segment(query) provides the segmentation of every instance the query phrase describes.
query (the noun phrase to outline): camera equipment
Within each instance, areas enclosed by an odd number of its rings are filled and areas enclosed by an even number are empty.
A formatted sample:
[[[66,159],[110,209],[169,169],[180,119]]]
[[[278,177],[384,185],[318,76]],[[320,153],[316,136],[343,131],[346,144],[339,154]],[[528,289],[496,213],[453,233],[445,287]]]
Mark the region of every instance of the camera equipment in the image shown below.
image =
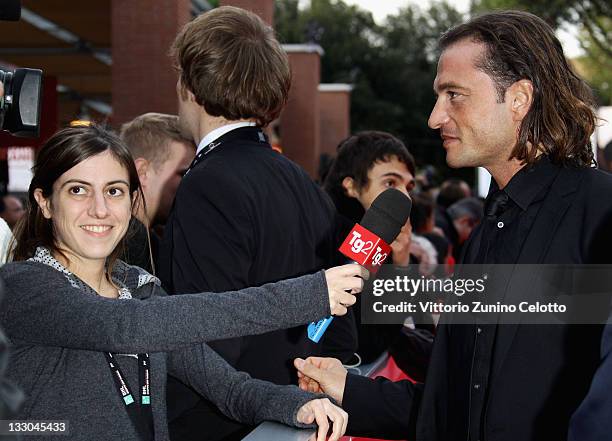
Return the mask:
[[[4,96],[0,98],[0,129],[8,131],[16,136],[31,137],[37,137],[39,133],[41,106],[42,76],[42,71],[37,69],[31,69],[21,68],[14,71],[4,71],[0,70],[0,82],[2,82],[4,87]]]
[[[21,14],[21,4],[20,0],[2,0],[0,3],[0,20],[15,21],[19,21]]]
[[[30,137],[39,137],[41,105],[42,81],[42,71],[37,69],[17,69],[13,71],[6,71],[0,70],[0,80],[3,84],[4,93],[0,98],[0,130],[5,130],[17,136]],[[0,20],[18,21],[21,14],[21,5],[19,0],[0,0]]]

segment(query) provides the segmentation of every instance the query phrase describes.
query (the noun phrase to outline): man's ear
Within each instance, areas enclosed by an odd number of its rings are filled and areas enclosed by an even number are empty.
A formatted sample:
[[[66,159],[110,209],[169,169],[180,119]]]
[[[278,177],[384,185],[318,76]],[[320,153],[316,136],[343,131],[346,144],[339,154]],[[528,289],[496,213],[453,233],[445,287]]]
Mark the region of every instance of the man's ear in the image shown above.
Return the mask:
[[[518,122],[522,121],[527,114],[532,105],[534,97],[534,92],[533,83],[529,80],[524,79],[517,81],[509,87],[506,93],[506,99],[509,100],[510,105],[510,109],[513,114],[513,119]]]
[[[139,157],[134,160],[135,165],[142,188],[147,185],[150,175],[149,173],[151,165],[147,159]]]
[[[42,189],[38,188],[34,192],[34,197],[43,215],[47,219],[51,219],[51,213],[50,200],[44,197]]]
[[[358,190],[355,180],[351,177],[348,177],[348,176],[343,179],[342,184],[343,189],[344,188],[345,192],[349,197],[357,199],[358,198],[360,194]]]
[[[191,90],[187,87],[185,85],[181,80],[179,76],[177,86],[178,84],[178,88],[181,99],[185,101],[190,101],[196,103],[196,99],[195,96]]]
[[[189,89],[185,88],[187,94],[188,100],[189,101],[197,104],[197,101],[195,95]]]

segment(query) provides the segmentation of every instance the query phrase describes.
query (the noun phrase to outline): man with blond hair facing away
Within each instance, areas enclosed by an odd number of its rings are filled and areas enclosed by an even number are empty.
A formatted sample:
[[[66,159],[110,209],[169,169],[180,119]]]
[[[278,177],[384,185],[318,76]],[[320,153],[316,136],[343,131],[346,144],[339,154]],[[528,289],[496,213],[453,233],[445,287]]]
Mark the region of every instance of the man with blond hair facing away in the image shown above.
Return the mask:
[[[158,113],[145,113],[122,125],[120,135],[132,153],[145,198],[145,204],[140,205],[137,218],[140,223],[137,227],[134,236],[129,238],[125,258],[128,263],[139,266],[152,273],[159,246],[159,237],[155,229],[165,226],[180,180],[195,155],[195,146],[190,138],[184,137],[179,130],[178,116]],[[146,234],[148,227],[150,242]]]
[[[336,257],[335,209],[330,199],[299,166],[272,149],[262,129],[276,119],[287,101],[291,78],[288,59],[270,28],[255,14],[235,7],[220,7],[201,15],[186,25],[176,38],[172,52],[179,75],[177,86],[180,125],[185,136],[191,137],[198,146],[195,158],[178,189],[173,209],[166,227],[161,252],[160,277],[170,292],[178,294],[208,291],[214,292],[229,291],[314,272],[331,265]],[[298,354],[317,354],[323,344],[317,345],[308,340],[306,325],[257,336],[213,342],[211,346],[233,366],[257,378],[281,384],[293,384],[298,380],[290,361]],[[169,392],[170,431],[172,440],[191,440],[240,439],[246,429],[220,416],[219,411],[185,386],[175,384],[177,390]],[[347,354],[356,346],[354,331],[349,328],[342,342],[352,346]],[[343,321],[335,319],[324,338],[328,338]]]

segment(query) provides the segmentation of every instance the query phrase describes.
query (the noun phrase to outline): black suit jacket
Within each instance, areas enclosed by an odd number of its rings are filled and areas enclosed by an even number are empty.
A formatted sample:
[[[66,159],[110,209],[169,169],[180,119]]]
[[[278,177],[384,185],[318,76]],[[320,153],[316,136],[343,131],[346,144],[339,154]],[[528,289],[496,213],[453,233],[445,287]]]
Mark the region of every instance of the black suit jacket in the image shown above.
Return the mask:
[[[178,188],[172,212],[167,223],[161,248],[159,276],[170,292],[177,294],[208,291],[213,292],[231,291],[310,273],[331,266],[338,258],[335,208],[328,197],[299,166],[277,152],[259,135],[261,130],[252,126],[231,131],[218,139],[221,143],[188,172]],[[281,384],[291,384],[297,381],[295,370],[292,366],[292,359],[320,353],[320,346],[308,340],[305,325],[262,335],[211,342],[211,346],[233,366],[258,378]],[[169,396],[170,417],[192,401],[184,390]],[[193,421],[197,433],[214,430],[214,424],[204,421]],[[356,337],[352,336],[349,344],[356,346]]]
[[[567,438],[569,418],[584,397],[598,362],[602,327],[598,325],[542,325],[509,324],[498,326],[493,355],[488,395],[484,412],[484,439],[498,441],[563,440]],[[345,388],[343,405],[350,415],[348,433],[395,439],[452,441],[467,439],[469,404],[457,398],[468,396],[474,344],[475,329],[473,325],[441,323],[437,333],[425,384],[413,384],[407,381],[394,383],[383,379],[372,380],[349,375]],[[612,175],[593,169],[563,169],[558,173],[526,238],[517,263],[607,263],[612,211]]]

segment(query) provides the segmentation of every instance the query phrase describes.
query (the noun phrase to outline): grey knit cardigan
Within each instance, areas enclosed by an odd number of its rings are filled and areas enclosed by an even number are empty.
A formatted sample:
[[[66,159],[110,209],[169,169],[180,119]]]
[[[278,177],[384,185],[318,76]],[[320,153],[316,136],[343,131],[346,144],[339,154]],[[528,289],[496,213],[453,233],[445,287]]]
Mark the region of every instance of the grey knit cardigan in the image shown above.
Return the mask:
[[[69,420],[70,435],[61,439],[80,440],[139,440],[114,384],[103,353],[124,354],[149,353],[151,366],[151,400],[156,441],[168,440],[166,409],[166,374],[174,376],[215,403],[224,414],[243,423],[256,424],[266,419],[298,426],[295,413],[304,403],[316,397],[293,386],[280,386],[250,378],[248,374],[236,371],[203,342],[211,340],[256,334],[306,323],[330,314],[326,282],[323,272],[253,288],[227,293],[168,296],[155,282],[137,286],[143,270],[121,263],[119,276],[131,291],[133,300],[108,299],[72,286],[64,274],[40,262],[18,262],[5,265],[0,270],[5,286],[5,297],[0,305],[0,322],[12,344],[11,356],[7,376],[25,392],[27,398],[18,418],[28,420]],[[138,369],[135,357],[117,357],[131,390],[138,390]]]

